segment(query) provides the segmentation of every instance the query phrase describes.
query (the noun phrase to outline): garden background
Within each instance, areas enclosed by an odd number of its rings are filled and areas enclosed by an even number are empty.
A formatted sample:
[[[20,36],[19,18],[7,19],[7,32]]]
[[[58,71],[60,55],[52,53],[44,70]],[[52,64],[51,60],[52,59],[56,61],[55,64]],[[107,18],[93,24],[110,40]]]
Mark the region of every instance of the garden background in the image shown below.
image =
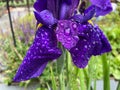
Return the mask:
[[[32,6],[35,1],[36,0],[13,0],[9,1],[9,7],[7,7],[7,0],[0,0],[0,90],[4,88],[5,88],[5,90],[17,90],[51,90],[63,90],[82,90],[81,88],[81,84],[85,86],[83,88],[86,90],[105,90],[103,86],[103,79],[105,80],[103,68],[103,59],[107,60],[108,66],[106,71],[108,70],[110,71],[109,75],[110,79],[111,90],[120,90],[119,82],[120,80],[120,1],[114,0],[112,0],[113,10],[110,14],[104,17],[101,17],[97,18],[97,22],[100,27],[104,32],[108,38],[112,46],[112,52],[109,53],[101,56],[93,57],[91,59],[88,66],[84,69],[79,69],[79,70],[72,64],[71,59],[69,53],[65,54],[59,58],[61,59],[56,62],[50,62],[49,64],[43,73],[40,77],[29,80],[25,82],[15,83],[11,82],[15,74],[18,67],[22,61],[25,54],[32,42],[34,38],[36,30],[36,21],[33,14],[33,10]],[[67,64],[65,64],[66,60],[62,57],[67,57],[68,61],[67,60]],[[9,13],[11,18],[11,22],[10,23]],[[9,12],[10,9],[10,14]],[[81,83],[84,82],[83,84]]]

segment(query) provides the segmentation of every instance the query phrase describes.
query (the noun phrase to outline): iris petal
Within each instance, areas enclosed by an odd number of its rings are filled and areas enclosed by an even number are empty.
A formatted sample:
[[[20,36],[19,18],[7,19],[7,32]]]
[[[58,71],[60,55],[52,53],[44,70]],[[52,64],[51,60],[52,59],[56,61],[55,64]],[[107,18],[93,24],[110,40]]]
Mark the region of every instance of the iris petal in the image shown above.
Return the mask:
[[[74,12],[77,7],[79,3],[79,0],[63,0],[61,7],[60,14],[60,19],[63,19],[70,18]]]
[[[47,9],[47,0],[41,0],[43,1],[39,0],[36,0],[36,1],[33,6],[35,10],[37,10],[39,12],[43,10]]]
[[[58,58],[61,54],[61,50],[57,48],[56,36],[55,35],[54,31],[45,27],[40,27],[42,28],[39,28],[36,34],[36,36],[33,43],[27,52],[27,53],[22,63],[19,68],[15,77],[14,76],[14,81],[17,82],[18,82],[30,79],[38,76],[42,73],[48,62],[48,61]]]
[[[103,30],[99,30],[101,29],[97,26],[95,26],[95,30],[99,33],[97,35],[100,37],[101,45],[97,44],[95,48],[97,48],[101,46],[101,48],[98,48],[100,49],[96,52],[94,52],[94,55],[99,55],[103,53],[110,52],[112,50],[111,47],[111,46],[107,38],[102,31]]]
[[[46,10],[44,10],[40,12],[34,11],[34,14],[38,22],[48,26],[51,25],[55,24],[57,21],[53,16],[53,15],[50,11]]]
[[[77,24],[76,22],[73,22],[69,20],[60,20],[58,23],[56,31],[56,33],[58,41],[60,41],[65,48],[69,50],[76,45],[79,39],[77,35],[78,31]]]
[[[89,21],[87,20],[89,20],[94,16],[95,12],[95,8],[96,7],[92,6],[88,8],[87,8],[84,13],[84,15],[78,14],[77,14],[71,17],[73,18],[70,19],[73,19],[77,22],[81,23],[85,23]]]
[[[77,67],[82,68],[86,67],[86,64],[87,66],[89,60],[92,55],[100,55],[107,52],[111,51],[111,47],[107,39],[104,35],[102,31],[101,30],[97,28],[92,26],[93,25],[88,24],[86,25],[80,25],[79,28],[79,40],[76,46],[70,49],[70,52],[72,56],[73,60],[73,62]]]
[[[94,5],[96,8],[96,16],[98,16],[102,15],[102,16],[107,14],[111,12],[112,11],[112,7],[110,1],[111,0],[90,0],[93,6]]]
[[[52,11],[53,16],[58,19],[61,19],[68,18],[72,15],[74,11],[77,7],[79,3],[79,0],[44,0],[42,1],[38,0],[34,3],[34,7],[36,11],[41,12],[41,11],[46,9],[50,11],[51,13]]]

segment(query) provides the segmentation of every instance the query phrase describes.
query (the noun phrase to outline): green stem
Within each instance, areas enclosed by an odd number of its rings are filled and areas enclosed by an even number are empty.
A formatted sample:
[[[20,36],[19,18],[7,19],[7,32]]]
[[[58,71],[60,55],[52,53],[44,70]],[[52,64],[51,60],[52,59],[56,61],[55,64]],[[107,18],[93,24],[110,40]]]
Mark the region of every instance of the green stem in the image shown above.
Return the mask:
[[[117,87],[117,90],[120,90],[120,80]]]
[[[68,83],[69,81],[69,64],[68,66],[69,60],[69,55],[67,51],[66,52],[66,67],[67,79]]]
[[[89,78],[88,81],[88,85],[87,86],[88,90],[91,90],[91,78]]]
[[[110,90],[110,79],[109,75],[110,75],[109,62],[108,64],[106,55],[103,55],[102,58],[103,71],[103,75],[104,85],[104,90]]]
[[[96,78],[94,81],[94,90],[96,90]]]
[[[59,75],[59,77],[60,89],[61,90],[65,90],[65,85],[62,73]]]
[[[83,69],[80,69],[79,72],[80,78],[80,82],[81,90],[86,90],[86,87],[84,77]]]
[[[74,69],[77,70],[74,72],[76,72],[75,76],[78,77],[79,72],[79,68]]]
[[[90,90],[91,82],[90,77],[89,79],[88,69],[85,69],[83,70],[85,77],[86,82],[87,80],[86,84],[87,90]],[[89,69],[89,66],[88,67]]]
[[[50,68],[51,75],[52,83],[52,90],[57,90],[56,81],[55,83],[55,78],[51,65]]]

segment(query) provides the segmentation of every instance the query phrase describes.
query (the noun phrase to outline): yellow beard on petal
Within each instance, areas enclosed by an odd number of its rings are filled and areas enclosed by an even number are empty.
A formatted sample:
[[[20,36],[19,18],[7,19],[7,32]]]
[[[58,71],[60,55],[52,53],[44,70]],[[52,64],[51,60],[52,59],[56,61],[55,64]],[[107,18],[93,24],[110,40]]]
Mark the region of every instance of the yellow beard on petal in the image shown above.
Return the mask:
[[[43,26],[40,22],[37,26],[37,29]]]
[[[93,22],[92,21],[92,20],[87,21],[92,25],[94,26]]]

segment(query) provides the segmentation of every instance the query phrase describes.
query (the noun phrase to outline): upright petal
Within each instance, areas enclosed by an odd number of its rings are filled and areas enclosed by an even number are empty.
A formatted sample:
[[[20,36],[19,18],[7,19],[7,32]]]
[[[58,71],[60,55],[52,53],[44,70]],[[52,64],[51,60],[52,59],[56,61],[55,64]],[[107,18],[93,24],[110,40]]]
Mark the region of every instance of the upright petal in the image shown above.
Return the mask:
[[[53,16],[58,19],[62,19],[67,18],[72,15],[74,11],[77,7],[79,3],[79,0],[37,0],[34,4],[35,11],[36,9],[38,12],[42,12],[41,11],[46,9],[53,13]]]
[[[88,8],[84,11],[84,15],[80,14],[76,14],[71,17],[72,20],[73,18],[76,22],[81,23],[87,23],[88,21],[89,20],[94,16],[95,12],[95,8],[96,7],[92,6]]]
[[[30,79],[38,76],[42,73],[48,62],[48,61],[58,58],[61,54],[61,49],[60,51],[57,47],[56,37],[54,31],[43,26],[44,27],[39,28],[37,32],[33,43],[27,52],[25,57],[17,72],[15,78],[14,76],[14,81],[17,82],[18,82]]]
[[[90,0],[93,6],[94,5],[96,8],[96,16],[98,16],[102,15],[102,16],[107,14],[111,12],[112,10],[112,8],[110,0]]]
[[[63,0],[61,7],[60,14],[60,19],[64,19],[69,18],[71,17],[75,10],[78,6],[80,0]]]
[[[47,9],[47,0],[36,0],[36,1],[33,6],[35,10],[38,10],[36,11],[41,12],[43,10]]]
[[[54,17],[58,19],[59,19],[59,13],[61,5],[63,0],[47,0],[47,9],[52,12]]]
[[[111,51],[111,47],[107,39],[104,35],[102,31],[101,30],[97,28],[92,26],[93,25],[87,24],[85,25],[80,25],[79,28],[79,40],[76,46],[71,49],[70,48],[70,52],[71,54],[73,59],[73,63],[78,67],[80,68],[84,68],[88,63],[89,60],[92,55],[100,55],[107,52]]]

